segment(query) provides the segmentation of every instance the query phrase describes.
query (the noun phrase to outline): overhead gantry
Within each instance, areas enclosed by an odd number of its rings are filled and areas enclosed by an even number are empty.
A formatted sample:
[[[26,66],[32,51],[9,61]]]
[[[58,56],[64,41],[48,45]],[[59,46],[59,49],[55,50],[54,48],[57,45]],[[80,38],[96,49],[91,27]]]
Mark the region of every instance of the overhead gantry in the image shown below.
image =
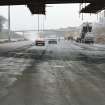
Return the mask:
[[[32,14],[45,14],[46,10],[45,11],[46,5],[47,4],[58,4],[73,3],[89,3],[88,5],[83,8],[81,8],[80,13],[97,13],[99,11],[103,10],[105,7],[105,0],[0,0],[0,6],[9,5],[27,5],[27,6],[30,10]]]
[[[83,8],[82,9],[80,12],[83,13],[96,13],[100,12],[100,11],[105,9],[105,0],[91,0],[91,3]]]

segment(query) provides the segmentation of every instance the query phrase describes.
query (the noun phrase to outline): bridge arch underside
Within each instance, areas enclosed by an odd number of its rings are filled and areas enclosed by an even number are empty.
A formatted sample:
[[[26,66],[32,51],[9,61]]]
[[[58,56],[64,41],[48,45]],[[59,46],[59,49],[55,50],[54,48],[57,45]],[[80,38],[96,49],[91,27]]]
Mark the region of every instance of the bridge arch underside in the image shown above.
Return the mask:
[[[32,14],[45,14],[46,10],[45,12],[46,4],[58,4],[73,3],[89,3],[88,5],[83,8],[81,8],[80,13],[96,13],[104,9],[105,7],[105,0],[0,0],[0,6],[13,5],[27,5],[27,6],[30,10]]]

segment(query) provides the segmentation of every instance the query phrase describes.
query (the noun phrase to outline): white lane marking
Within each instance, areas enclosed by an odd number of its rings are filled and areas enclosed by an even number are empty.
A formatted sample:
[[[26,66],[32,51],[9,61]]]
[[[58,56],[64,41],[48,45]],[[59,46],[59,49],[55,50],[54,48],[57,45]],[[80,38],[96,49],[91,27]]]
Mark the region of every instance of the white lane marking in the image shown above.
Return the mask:
[[[52,67],[59,68],[64,68],[64,66],[60,65],[56,65]]]

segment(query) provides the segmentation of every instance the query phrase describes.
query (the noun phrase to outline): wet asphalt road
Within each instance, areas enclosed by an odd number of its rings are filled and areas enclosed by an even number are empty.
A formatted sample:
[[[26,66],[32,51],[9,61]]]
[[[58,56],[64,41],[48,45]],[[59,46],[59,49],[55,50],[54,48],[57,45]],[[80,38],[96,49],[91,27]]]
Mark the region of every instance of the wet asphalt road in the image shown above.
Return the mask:
[[[1,53],[0,56],[0,105],[105,105],[105,46],[101,45],[86,45],[78,44],[74,42],[61,41],[56,45],[47,45],[43,47],[32,46],[18,50],[14,50],[9,52]]]

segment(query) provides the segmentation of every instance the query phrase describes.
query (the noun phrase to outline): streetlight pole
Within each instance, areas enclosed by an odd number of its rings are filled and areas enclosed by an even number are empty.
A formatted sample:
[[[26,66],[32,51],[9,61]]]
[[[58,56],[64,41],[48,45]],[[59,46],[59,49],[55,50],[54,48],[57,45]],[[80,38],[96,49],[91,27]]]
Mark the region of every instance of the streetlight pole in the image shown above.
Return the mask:
[[[10,31],[10,4],[8,7],[8,41],[11,41],[10,34],[11,34]]]
[[[39,31],[39,13],[38,15],[38,33]]]

